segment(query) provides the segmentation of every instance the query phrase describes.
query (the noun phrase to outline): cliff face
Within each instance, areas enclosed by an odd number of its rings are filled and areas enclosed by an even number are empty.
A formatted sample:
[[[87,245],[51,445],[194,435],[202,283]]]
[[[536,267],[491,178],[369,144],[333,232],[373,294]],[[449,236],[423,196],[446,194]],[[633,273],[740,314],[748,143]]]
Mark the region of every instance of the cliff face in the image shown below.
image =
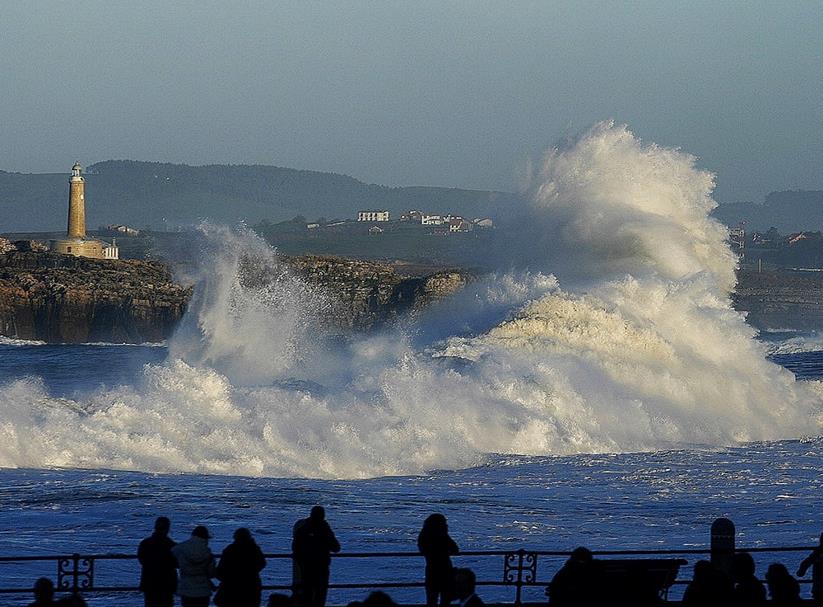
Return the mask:
[[[131,260],[125,261],[99,260],[32,251],[9,251],[0,255],[0,336],[51,342],[98,342],[133,343],[162,341],[170,336],[184,313],[192,291],[174,282],[167,266],[159,262]],[[469,274],[458,271],[441,271],[422,276],[405,276],[389,264],[328,257],[291,257],[283,259],[290,269],[310,283],[320,286],[334,302],[334,311],[326,320],[331,328],[347,330],[366,330],[380,327],[406,314],[457,292],[471,279]]]
[[[732,296],[735,309],[747,312],[747,322],[758,329],[783,329],[816,330],[823,328],[823,273],[758,272],[740,270],[738,274],[738,283]]]
[[[455,293],[462,289],[472,278],[468,272],[457,270],[440,271],[420,276],[405,276],[389,264],[327,256],[284,257],[284,260],[294,272],[309,282],[323,287],[337,303],[333,318],[328,319],[330,325],[350,329],[370,329],[382,326],[409,312],[413,312]]]
[[[101,342],[132,343],[161,341],[170,335],[185,310],[191,290],[174,283],[167,267],[159,262],[97,260],[50,253],[11,251],[0,256],[0,335],[51,342]]]

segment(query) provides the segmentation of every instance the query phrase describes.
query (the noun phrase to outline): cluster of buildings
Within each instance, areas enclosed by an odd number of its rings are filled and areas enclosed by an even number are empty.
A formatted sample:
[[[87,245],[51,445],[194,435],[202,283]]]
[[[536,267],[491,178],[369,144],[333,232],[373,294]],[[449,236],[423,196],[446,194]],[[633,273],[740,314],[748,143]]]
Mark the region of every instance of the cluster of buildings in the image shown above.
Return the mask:
[[[424,226],[430,226],[434,228],[434,233],[461,233],[470,232],[477,228],[492,228],[494,224],[491,218],[477,218],[469,220],[459,215],[450,214],[436,214],[428,213],[418,210],[410,210],[400,215],[399,222],[405,222],[418,223]],[[375,223],[391,221],[389,210],[377,210],[375,211],[362,211],[358,212],[357,222],[371,222]],[[370,233],[382,233],[382,228],[375,226],[370,229]],[[375,232],[371,231],[376,228]]]

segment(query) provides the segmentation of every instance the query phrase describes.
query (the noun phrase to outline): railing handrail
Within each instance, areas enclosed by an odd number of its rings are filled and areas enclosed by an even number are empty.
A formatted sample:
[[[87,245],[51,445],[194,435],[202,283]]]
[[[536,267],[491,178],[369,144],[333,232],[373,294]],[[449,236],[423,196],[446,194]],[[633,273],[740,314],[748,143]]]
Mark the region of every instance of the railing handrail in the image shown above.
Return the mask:
[[[0,563],[7,562],[42,561],[72,558],[76,556],[104,560],[125,560],[138,558],[136,553],[94,553],[74,552],[74,553],[8,556],[0,555]],[[640,549],[605,549],[601,550],[591,549],[591,553],[596,556],[680,555],[710,554],[711,550],[709,546],[704,548]],[[520,548],[509,550],[473,550],[461,551],[454,556],[504,556],[508,554],[527,553],[543,556],[554,556],[561,557],[570,555],[572,550],[536,549],[527,549]],[[354,558],[423,557],[420,551],[354,552],[342,552],[331,554],[331,558]],[[735,552],[764,553],[813,551],[817,546],[774,546],[736,547]],[[264,553],[264,558],[281,559],[292,559],[293,553]]]

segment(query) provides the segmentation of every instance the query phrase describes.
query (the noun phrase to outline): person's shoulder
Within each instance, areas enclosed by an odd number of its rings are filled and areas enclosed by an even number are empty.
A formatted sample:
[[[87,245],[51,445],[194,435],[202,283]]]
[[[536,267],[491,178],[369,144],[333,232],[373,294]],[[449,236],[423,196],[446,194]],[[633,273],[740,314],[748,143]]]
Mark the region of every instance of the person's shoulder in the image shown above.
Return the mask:
[[[463,607],[484,607],[485,605],[484,601],[475,593],[466,603]]]

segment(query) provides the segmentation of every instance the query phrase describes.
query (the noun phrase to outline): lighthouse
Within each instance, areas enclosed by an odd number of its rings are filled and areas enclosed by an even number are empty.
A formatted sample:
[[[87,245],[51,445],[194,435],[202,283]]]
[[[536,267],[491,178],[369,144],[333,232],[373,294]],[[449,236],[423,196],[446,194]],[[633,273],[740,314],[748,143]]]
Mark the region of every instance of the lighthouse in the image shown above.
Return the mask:
[[[52,240],[50,249],[55,252],[64,254],[101,259],[119,259],[119,251],[116,245],[95,239],[86,238],[85,213],[85,180],[82,174],[82,167],[77,161],[72,168],[69,183],[69,201],[66,239]]]
[[[85,224],[85,204],[84,191],[85,181],[82,175],[82,167],[77,161],[72,168],[70,180],[68,217],[67,239],[85,239],[86,235]]]

